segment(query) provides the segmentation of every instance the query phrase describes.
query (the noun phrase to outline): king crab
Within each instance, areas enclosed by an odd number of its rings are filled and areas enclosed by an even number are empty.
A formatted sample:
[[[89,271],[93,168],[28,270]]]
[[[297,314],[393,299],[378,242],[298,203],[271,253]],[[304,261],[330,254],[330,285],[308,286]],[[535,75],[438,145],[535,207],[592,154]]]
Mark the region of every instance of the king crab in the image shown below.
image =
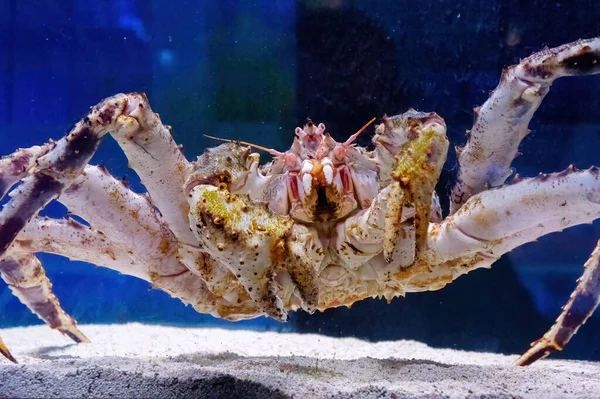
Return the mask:
[[[506,182],[512,172],[510,166],[533,115],[555,78],[600,73],[600,37],[541,51],[504,70],[499,85],[478,109],[466,146],[460,149],[458,182],[450,193],[450,215],[443,219],[435,189],[449,147],[444,120],[436,114],[413,111],[384,119],[376,128],[371,151],[352,143],[363,129],[340,144],[325,133],[325,125],[309,122],[297,130],[293,145],[285,153],[233,141],[209,149],[194,162],[188,162],[143,94],[119,94],[102,101],[61,140],[17,151],[0,160],[0,199],[20,180],[0,214],[0,273],[14,294],[46,323],[80,343],[87,341],[72,318],[61,309],[36,253],[46,252],[100,265],[143,279],[203,313],[233,321],[266,315],[279,320],[286,320],[288,311],[302,309],[309,312],[345,305],[369,297],[393,298],[411,292],[437,290],[469,271],[490,266],[504,254],[543,235],[600,218],[600,173],[596,167],[581,171],[570,167],[562,172]],[[563,348],[600,302],[600,243],[593,252],[576,288],[553,327],[515,362],[525,366]],[[118,142],[149,194],[137,194],[102,168],[87,164],[107,132]],[[90,225],[69,218],[60,220],[39,217],[37,213],[55,198]],[[262,167],[251,146],[268,151],[274,159]],[[0,351],[11,360],[15,360],[0,339]]]

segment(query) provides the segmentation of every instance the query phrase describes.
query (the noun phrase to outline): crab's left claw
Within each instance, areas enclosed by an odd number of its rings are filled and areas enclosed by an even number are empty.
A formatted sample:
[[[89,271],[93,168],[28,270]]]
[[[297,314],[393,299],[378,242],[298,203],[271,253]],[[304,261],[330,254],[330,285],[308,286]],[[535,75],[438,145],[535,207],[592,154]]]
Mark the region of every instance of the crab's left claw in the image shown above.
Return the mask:
[[[0,353],[12,362],[14,363],[18,363],[17,361],[10,352],[4,343],[1,337],[0,339]]]

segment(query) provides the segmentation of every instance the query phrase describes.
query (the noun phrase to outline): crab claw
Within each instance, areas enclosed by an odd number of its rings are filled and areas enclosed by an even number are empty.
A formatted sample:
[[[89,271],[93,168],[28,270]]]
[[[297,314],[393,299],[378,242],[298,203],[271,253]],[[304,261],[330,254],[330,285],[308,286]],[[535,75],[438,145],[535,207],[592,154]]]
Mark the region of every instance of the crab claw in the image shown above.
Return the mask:
[[[1,338],[0,339],[0,353],[12,362],[14,363],[18,363],[17,361],[12,355],[6,346]]]

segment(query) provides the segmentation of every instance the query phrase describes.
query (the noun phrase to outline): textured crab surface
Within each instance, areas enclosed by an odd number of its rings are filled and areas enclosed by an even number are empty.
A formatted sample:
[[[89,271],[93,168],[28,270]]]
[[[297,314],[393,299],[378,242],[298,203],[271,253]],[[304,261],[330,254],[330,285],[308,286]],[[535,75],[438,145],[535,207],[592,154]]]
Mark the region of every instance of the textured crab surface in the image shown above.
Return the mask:
[[[0,274],[20,300],[51,326],[79,342],[87,340],[57,301],[35,253],[46,252],[95,263],[145,280],[204,313],[234,321],[266,315],[284,321],[289,311],[302,309],[308,312],[349,305],[367,297],[393,298],[411,292],[437,290],[473,269],[491,266],[500,256],[545,234],[600,218],[600,175],[595,167],[582,171],[571,168],[558,173],[504,183],[512,173],[510,166],[533,115],[556,77],[600,73],[600,38],[579,41],[537,53],[504,71],[498,86],[478,110],[466,145],[460,151],[458,180],[450,195],[450,213],[444,220],[435,188],[447,157],[446,122],[437,114],[409,110],[403,114],[384,118],[375,128],[371,150],[353,143],[368,124],[343,142],[336,142],[326,131],[325,125],[308,120],[304,128],[296,128],[293,145],[285,152],[253,146],[272,154],[273,160],[261,166],[259,153],[252,152],[253,145],[231,141],[206,151],[195,161],[189,163],[143,94],[119,94],[101,102],[61,140],[23,150],[0,159],[0,196],[16,185],[0,214]],[[554,327],[517,362],[526,365],[563,347],[598,305],[600,296],[600,246],[592,254],[581,280]],[[88,165],[101,139],[108,133],[116,140],[149,193],[136,194],[104,168]],[[36,214],[52,200],[57,200],[88,223],[40,218]],[[14,360],[1,340],[0,352]]]

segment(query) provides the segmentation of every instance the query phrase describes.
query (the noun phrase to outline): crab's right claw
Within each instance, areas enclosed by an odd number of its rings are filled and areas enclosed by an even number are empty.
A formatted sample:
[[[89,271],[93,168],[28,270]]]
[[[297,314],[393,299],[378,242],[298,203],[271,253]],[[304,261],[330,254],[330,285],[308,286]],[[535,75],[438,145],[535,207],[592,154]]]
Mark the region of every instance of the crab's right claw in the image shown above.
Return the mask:
[[[8,359],[14,363],[18,363],[17,361],[12,355],[0,337],[0,353]]]
[[[422,252],[425,246],[428,232],[433,194],[446,160],[449,143],[446,133],[446,125],[442,118],[434,113],[425,113],[411,110],[398,117],[391,118],[402,118],[412,132],[410,141],[403,146],[401,151],[397,154],[394,167],[392,171],[392,177],[400,186],[403,192],[402,205],[408,205],[416,210],[414,218],[416,240],[416,248],[418,252]]]

